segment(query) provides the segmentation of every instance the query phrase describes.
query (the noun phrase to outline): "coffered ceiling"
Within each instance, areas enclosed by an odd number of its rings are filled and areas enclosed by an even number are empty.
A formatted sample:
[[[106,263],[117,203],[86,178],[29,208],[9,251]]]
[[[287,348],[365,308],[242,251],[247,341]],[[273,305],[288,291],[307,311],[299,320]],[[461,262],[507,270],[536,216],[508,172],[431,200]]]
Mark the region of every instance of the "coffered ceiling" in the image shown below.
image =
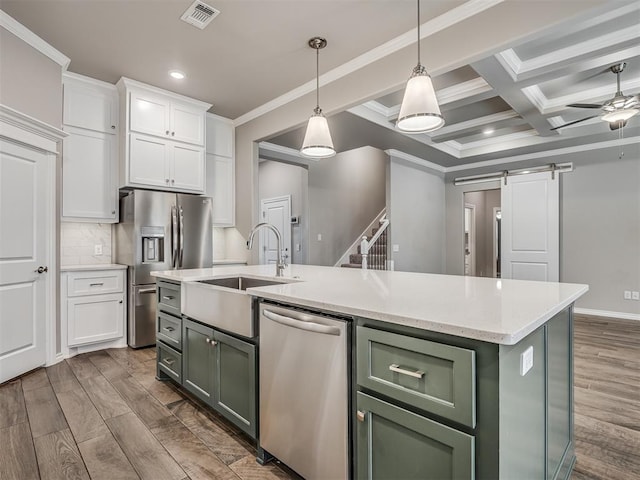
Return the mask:
[[[640,2],[612,2],[608,10],[584,20],[554,27],[534,38],[452,71],[433,77],[434,83],[446,125],[433,133],[415,135],[401,134],[394,128],[402,99],[403,89],[354,107],[329,119],[333,133],[333,123],[339,126],[339,132],[335,133],[337,151],[344,144],[349,147],[368,145],[404,151],[446,168],[456,167],[486,160],[600,142],[609,142],[623,136],[629,138],[640,134],[640,115],[633,117],[624,129],[611,131],[607,123],[598,117],[603,113],[600,109],[573,108],[566,105],[576,103],[602,104],[616,95],[616,77],[609,69],[612,65],[627,62],[621,77],[621,90],[627,95],[640,95]],[[270,143],[297,148],[305,132],[303,127],[272,139]],[[591,116],[596,117],[555,131],[551,128]]]
[[[314,35],[327,36],[330,45],[321,54],[321,72],[328,72],[325,81],[363,60],[375,50],[394,42],[413,48],[415,21],[415,0],[204,0],[222,12],[202,31],[179,20],[193,0],[0,0],[0,8],[71,59],[70,71],[113,83],[125,76],[214,104],[212,111],[242,123],[256,117],[265,105],[309,85],[315,78],[315,57],[305,42]],[[562,11],[564,3],[533,0],[423,0],[421,24],[449,30],[448,44],[434,45],[428,35],[422,39],[424,64],[429,65],[429,52],[445,53],[452,42],[468,44],[472,52],[473,38],[465,38],[463,16],[484,15],[487,35],[505,25],[505,11],[517,16],[518,6],[536,3],[549,12],[550,28],[486,54],[476,55],[471,63],[463,66],[455,59],[433,79],[447,125],[434,133],[409,136],[398,133],[394,126],[402,96],[402,88],[332,116],[329,121],[338,151],[365,145],[404,151],[447,169],[487,160],[617,139],[622,134],[627,138],[640,135],[640,115],[631,119],[624,130],[612,132],[598,117],[554,132],[552,127],[600,113],[596,110],[564,107],[569,103],[602,103],[616,94],[615,76],[606,69],[615,63],[628,62],[621,81],[625,94],[640,93],[640,3],[636,0],[580,0],[581,15],[569,23],[553,24],[554,12]],[[304,134],[302,125],[291,126],[291,131],[269,140],[273,143],[298,150]],[[170,69],[184,70],[188,77],[180,83],[166,75]],[[414,65],[407,64],[407,76]]]

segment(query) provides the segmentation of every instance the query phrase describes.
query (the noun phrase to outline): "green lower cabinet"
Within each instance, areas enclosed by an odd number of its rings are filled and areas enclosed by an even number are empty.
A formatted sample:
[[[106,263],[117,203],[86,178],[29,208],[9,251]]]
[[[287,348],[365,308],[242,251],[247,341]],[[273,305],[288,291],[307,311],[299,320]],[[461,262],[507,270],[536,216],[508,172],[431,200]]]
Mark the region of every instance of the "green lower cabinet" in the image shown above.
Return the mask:
[[[214,335],[213,329],[199,323],[183,318],[182,344],[183,348],[182,363],[182,384],[189,391],[208,404],[213,404],[215,376],[215,353],[213,341]]]
[[[441,480],[456,479],[473,480],[475,475],[474,460],[474,437],[461,432],[361,392],[357,392],[358,421],[357,426],[357,479],[387,479],[391,480],[434,479]]]
[[[216,342],[215,351],[216,360],[215,373],[216,381],[214,389],[213,406],[225,417],[252,437],[256,436],[256,346],[215,330],[214,338]]]

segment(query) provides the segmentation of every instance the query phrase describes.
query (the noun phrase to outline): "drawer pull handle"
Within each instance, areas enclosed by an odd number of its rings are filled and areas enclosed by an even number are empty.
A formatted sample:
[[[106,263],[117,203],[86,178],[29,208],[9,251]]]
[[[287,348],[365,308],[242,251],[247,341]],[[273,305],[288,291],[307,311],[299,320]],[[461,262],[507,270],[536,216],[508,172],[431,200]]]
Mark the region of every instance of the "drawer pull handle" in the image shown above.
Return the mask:
[[[365,412],[358,410],[357,413],[357,420],[361,422],[364,422],[366,418],[366,412]]]
[[[161,297],[164,299],[162,300],[172,300],[176,297],[172,296],[168,296],[169,295]]]
[[[392,364],[388,367],[390,371],[410,376],[416,378],[420,379],[424,377],[424,372],[419,370],[417,371],[411,371],[404,369],[400,368],[398,364]]]
[[[103,286],[103,283],[101,282],[97,283],[90,283],[89,285],[90,287],[97,286]]]
[[[163,362],[170,366],[172,366],[175,362],[175,360],[172,360],[165,358],[164,357]]]
[[[173,332],[175,329],[173,327],[169,326],[170,327],[163,327],[163,330],[165,330],[169,332]]]

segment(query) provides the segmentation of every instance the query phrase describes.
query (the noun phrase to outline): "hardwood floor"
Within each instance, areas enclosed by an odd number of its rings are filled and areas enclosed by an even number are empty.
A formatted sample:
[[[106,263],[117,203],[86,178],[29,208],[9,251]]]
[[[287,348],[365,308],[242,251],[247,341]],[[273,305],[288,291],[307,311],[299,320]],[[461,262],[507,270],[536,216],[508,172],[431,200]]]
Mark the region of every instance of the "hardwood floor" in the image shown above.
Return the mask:
[[[135,350],[117,349],[81,355],[0,386],[0,480],[53,479],[121,479],[180,480],[187,479],[282,480],[295,477],[274,463],[264,467],[255,463],[255,448],[244,434],[223,419],[168,383],[155,381],[154,349]],[[577,461],[571,480],[632,480],[640,477],[640,322],[575,315],[575,432]]]
[[[575,437],[577,462],[571,480],[631,480],[640,478],[640,322],[575,315],[574,358]]]
[[[155,480],[205,480],[210,479],[247,480],[252,479],[287,480],[295,477],[276,464],[261,466],[255,462],[255,449],[250,439],[222,418],[170,384],[155,380],[155,348],[141,350],[115,349],[80,355],[45,369],[40,369],[0,386],[0,480],[50,479],[55,480],[87,479],[100,480],[132,479]]]

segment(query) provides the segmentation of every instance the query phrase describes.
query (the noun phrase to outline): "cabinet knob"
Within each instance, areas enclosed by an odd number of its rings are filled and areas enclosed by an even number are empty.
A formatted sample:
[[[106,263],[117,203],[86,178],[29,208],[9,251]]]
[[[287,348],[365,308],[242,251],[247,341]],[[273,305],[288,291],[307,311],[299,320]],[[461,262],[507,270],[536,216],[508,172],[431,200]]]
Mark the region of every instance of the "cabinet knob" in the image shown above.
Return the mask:
[[[171,184],[174,184],[175,183],[175,179],[171,179]]]
[[[111,214],[115,215],[116,211],[114,209],[113,211],[112,209]]]
[[[115,129],[116,128],[114,124],[113,126],[112,124],[111,129]]]
[[[120,299],[119,304],[122,304],[123,302],[123,300],[121,300]]]
[[[366,414],[367,413],[359,410],[357,412],[357,420],[361,422],[364,422],[365,420]]]
[[[167,179],[169,178],[165,179],[165,182],[168,184],[169,183],[169,179]]]
[[[175,136],[175,132],[171,132],[171,136]]]
[[[212,341],[208,338],[206,338],[206,343],[210,343]]]
[[[215,346],[219,343],[216,341],[212,340],[211,343],[212,346]]]
[[[166,130],[166,135],[169,135],[170,133],[170,131],[168,130]]]

